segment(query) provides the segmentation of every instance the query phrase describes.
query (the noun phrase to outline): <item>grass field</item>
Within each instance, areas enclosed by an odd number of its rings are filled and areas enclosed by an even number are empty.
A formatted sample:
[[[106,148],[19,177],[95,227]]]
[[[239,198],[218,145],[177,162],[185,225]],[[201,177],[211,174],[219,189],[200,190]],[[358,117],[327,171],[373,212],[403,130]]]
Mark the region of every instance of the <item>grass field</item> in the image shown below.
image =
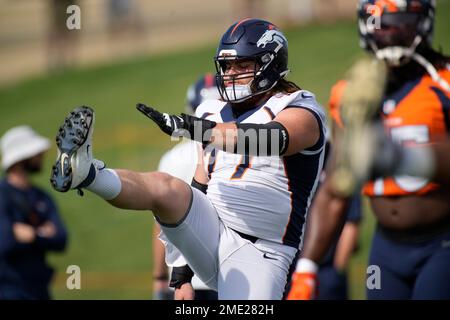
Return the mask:
[[[181,112],[184,106],[186,89],[201,73],[214,70],[212,58],[215,52],[214,43],[206,47],[149,58],[145,57],[118,64],[87,69],[70,70],[64,73],[30,80],[9,88],[0,89],[0,133],[17,124],[29,124],[39,132],[53,138],[60,123],[70,109],[78,105],[86,104],[95,108],[97,117],[94,138],[94,153],[111,167],[125,167],[130,169],[146,171],[156,169],[159,157],[173,145],[156,127],[135,110],[135,103],[143,102],[168,112]],[[35,180],[54,196],[70,233],[69,249],[63,255],[50,255],[50,261],[58,271],[52,289],[56,299],[150,299],[152,294],[152,269],[151,229],[153,218],[149,212],[128,212],[115,209],[87,192],[82,199],[74,192],[59,194],[52,191],[48,181],[50,169],[56,151],[54,147],[47,156],[45,172]],[[323,25],[313,25],[286,31],[290,47],[291,79],[304,88],[315,92],[320,102],[326,106],[330,87],[362,52],[359,48],[355,22],[349,21]],[[361,236],[361,249],[352,260],[351,271],[351,293],[353,298],[364,299],[365,267],[374,220],[366,211]],[[439,2],[435,43],[441,46],[445,52],[450,53],[450,1],[444,0]],[[69,291],[65,286],[67,265],[79,265],[82,272],[82,290]]]

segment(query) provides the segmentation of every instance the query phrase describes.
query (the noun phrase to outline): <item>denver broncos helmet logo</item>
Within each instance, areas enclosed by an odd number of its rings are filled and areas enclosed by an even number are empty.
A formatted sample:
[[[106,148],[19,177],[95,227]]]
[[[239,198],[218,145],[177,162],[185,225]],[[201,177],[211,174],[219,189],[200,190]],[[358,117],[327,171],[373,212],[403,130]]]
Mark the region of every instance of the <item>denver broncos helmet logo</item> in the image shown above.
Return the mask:
[[[273,29],[271,30],[266,30],[265,32],[257,42],[257,47],[260,47],[265,48],[267,44],[272,43],[274,42],[278,44],[274,51],[277,52],[282,47],[284,43],[287,43],[287,40],[281,32],[277,30]]]

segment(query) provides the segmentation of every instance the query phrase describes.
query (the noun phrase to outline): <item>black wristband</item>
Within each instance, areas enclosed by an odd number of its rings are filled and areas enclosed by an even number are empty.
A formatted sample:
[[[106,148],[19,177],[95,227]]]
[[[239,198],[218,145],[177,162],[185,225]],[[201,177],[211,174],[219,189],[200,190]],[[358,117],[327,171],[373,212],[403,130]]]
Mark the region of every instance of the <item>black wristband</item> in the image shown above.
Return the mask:
[[[287,129],[281,124],[275,121],[264,124],[242,123],[236,123],[238,131],[237,138],[237,142],[235,146],[235,153],[247,155],[266,156],[270,156],[283,155],[287,150],[289,143],[289,137]]]
[[[183,124],[183,128],[188,131],[190,135],[190,139],[200,142],[204,145],[206,145],[210,142],[212,130],[216,125],[217,123],[213,121],[202,119],[197,117],[182,113],[181,116],[184,122]]]
[[[185,283],[190,283],[194,274],[194,273],[191,268],[187,265],[186,265],[182,267],[173,267],[172,271],[171,278],[169,285],[171,287],[178,289]]]
[[[207,184],[203,184],[196,181],[194,177],[191,183],[191,185],[194,189],[195,188],[199,190],[203,193],[206,194],[207,192],[208,185]]]

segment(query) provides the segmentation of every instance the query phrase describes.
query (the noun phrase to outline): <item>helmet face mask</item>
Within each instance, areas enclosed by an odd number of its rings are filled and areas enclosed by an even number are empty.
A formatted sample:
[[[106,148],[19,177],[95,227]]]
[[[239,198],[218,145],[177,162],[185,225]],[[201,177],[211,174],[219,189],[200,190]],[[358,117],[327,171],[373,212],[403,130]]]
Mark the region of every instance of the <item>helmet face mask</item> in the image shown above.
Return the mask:
[[[254,87],[255,81],[254,81],[260,73],[260,67],[256,58],[244,58],[232,57],[224,58],[218,57],[216,60],[217,80],[220,84],[219,91],[225,101],[236,102],[244,101],[253,96],[253,93],[256,91]]]
[[[288,73],[287,64],[287,41],[281,31],[271,23],[257,19],[245,19],[231,26],[223,36],[217,50],[215,59],[217,73],[216,78],[217,86],[221,95],[223,100],[232,103],[239,103],[268,91],[274,87],[282,77]],[[227,68],[243,63],[249,65],[249,70],[245,70],[241,69],[240,72],[229,72]]]
[[[402,1],[386,0],[360,0],[358,11],[358,22],[361,46],[365,49],[373,52],[378,58],[386,61],[391,66],[400,66],[408,62],[414,54],[419,45],[426,46],[431,46],[432,38],[435,6],[433,0],[406,0]]]

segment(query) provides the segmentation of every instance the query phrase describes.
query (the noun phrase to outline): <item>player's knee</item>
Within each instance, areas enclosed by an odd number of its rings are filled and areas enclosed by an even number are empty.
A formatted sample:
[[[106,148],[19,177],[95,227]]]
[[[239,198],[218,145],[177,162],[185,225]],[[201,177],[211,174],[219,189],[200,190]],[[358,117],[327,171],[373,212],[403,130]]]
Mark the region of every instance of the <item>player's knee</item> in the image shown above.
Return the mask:
[[[152,186],[154,189],[154,197],[155,207],[162,208],[171,207],[176,204],[179,199],[183,199],[189,188],[185,182],[168,174],[160,172],[153,173],[152,179],[156,185]]]
[[[166,173],[158,172],[155,173],[154,182],[156,179],[157,183],[157,188],[155,192],[156,193],[158,198],[165,198],[171,196],[171,194],[175,191],[174,189],[174,185],[176,182],[177,178],[174,177]]]

